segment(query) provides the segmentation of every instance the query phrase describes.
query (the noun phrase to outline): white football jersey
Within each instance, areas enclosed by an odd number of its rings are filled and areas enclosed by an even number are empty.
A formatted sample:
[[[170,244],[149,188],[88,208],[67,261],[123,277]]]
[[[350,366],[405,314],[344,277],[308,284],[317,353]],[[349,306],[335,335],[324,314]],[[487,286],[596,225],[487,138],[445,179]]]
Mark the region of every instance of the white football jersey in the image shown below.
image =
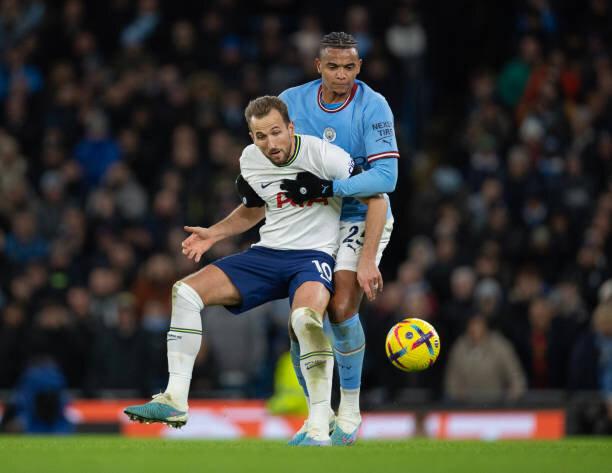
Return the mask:
[[[260,241],[255,244],[269,248],[283,250],[318,250],[333,255],[337,252],[341,198],[319,198],[308,201],[301,205],[295,204],[280,188],[282,179],[294,179],[299,172],[308,171],[324,179],[330,180],[348,178],[352,172],[353,162],[349,154],[337,146],[316,137],[295,134],[295,151],[284,165],[274,165],[253,143],[245,148],[240,159],[241,175],[265,202],[265,223],[260,230]]]

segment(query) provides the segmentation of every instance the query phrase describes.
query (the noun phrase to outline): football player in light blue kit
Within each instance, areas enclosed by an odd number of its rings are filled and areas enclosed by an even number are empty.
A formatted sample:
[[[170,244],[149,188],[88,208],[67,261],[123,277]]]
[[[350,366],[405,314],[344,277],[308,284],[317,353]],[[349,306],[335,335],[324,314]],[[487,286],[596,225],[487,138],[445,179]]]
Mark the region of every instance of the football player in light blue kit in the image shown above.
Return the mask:
[[[302,173],[294,181],[285,180],[282,186],[289,196],[298,202],[313,198],[335,196],[343,197],[339,250],[334,276],[335,292],[328,308],[334,339],[333,345],[340,376],[341,399],[332,439],[333,445],[352,445],[356,440],[361,418],[359,408],[359,394],[365,345],[365,338],[358,312],[364,291],[370,300],[382,289],[382,279],[377,267],[392,230],[393,219],[389,209],[387,222],[378,248],[374,250],[377,258],[358,258],[373,249],[363,247],[364,223],[367,207],[354,198],[391,192],[395,189],[399,154],[394,131],[394,117],[384,97],[356,78],[363,62],[359,57],[356,42],[350,34],[335,32],[322,37],[318,56],[314,63],[322,78],[287,90],[278,96],[288,105],[297,132],[320,137],[343,148],[365,172],[349,178],[331,181],[322,179],[312,174]],[[298,344],[292,344],[291,351],[294,368],[307,397],[308,393],[300,370]],[[305,425],[289,443],[296,444],[300,442],[306,431]]]

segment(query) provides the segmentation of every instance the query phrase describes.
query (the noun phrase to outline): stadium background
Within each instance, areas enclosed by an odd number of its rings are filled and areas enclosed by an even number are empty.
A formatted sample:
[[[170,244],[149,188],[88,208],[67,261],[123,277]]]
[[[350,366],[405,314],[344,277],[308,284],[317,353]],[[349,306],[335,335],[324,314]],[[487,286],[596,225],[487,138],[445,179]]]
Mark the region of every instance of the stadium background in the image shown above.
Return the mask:
[[[233,184],[242,147],[249,141],[241,111],[249,99],[316,78],[312,62],[322,33],[342,29],[357,36],[364,64],[360,78],[386,97],[395,115],[400,154],[400,178],[392,198],[396,227],[382,264],[386,290],[379,299],[361,310],[368,343],[363,380],[363,407],[368,410],[417,409],[417,419],[430,408],[567,408],[569,432],[610,433],[612,407],[602,401],[612,395],[611,316],[604,305],[612,296],[609,270],[612,144],[612,9],[606,0],[485,2],[409,1],[363,5],[335,2],[276,0],[249,2],[78,1],[53,2],[3,0],[0,5],[0,383],[4,405],[3,430],[32,429],[32,417],[51,415],[70,398],[111,399],[148,396],[166,385],[165,332],[168,326],[171,283],[198,268],[179,253],[184,224],[208,226],[227,214],[238,202]],[[287,346],[286,307],[283,302],[256,309],[248,317],[236,318],[217,308],[205,309],[205,343],[195,369],[192,392],[201,398],[266,399],[275,394],[274,373]],[[442,334],[442,357],[432,370],[416,375],[400,374],[384,358],[383,339],[390,325],[408,315],[430,320]],[[255,232],[219,244],[209,253],[207,261],[242,249],[257,237]],[[602,323],[594,328],[591,314],[602,303]],[[56,430],[71,428],[59,422]]]

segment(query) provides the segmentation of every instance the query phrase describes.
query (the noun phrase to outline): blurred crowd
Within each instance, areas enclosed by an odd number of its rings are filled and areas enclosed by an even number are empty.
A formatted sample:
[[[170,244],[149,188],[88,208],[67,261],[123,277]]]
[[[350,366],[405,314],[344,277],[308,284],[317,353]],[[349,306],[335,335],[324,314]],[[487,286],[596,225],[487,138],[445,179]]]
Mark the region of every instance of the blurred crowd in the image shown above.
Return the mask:
[[[255,95],[272,94],[317,77],[312,63],[321,35],[334,29],[355,34],[364,63],[360,78],[386,96],[395,114],[401,157],[398,187],[392,198],[396,224],[392,242],[383,261],[385,293],[361,312],[368,341],[363,387],[376,399],[392,400],[403,388],[427,388],[435,398],[477,402],[513,401],[530,389],[612,389],[612,323],[608,301],[612,299],[609,264],[612,202],[612,7],[607,0],[510,2],[510,11],[489,44],[473,45],[452,78],[440,72],[450,68],[447,58],[467,49],[452,35],[484,28],[475,8],[461,25],[436,2],[400,1],[375,7],[316,1],[306,8],[291,0],[183,2],[111,0],[107,2],[1,0],[0,15],[0,389],[14,387],[25,369],[37,360],[56,360],[69,386],[94,397],[104,390],[132,389],[144,395],[163,388],[166,378],[165,342],[172,282],[198,268],[179,252],[185,224],[208,226],[229,213],[239,203],[233,185],[242,148],[249,142],[242,109]],[[214,307],[205,311],[205,343],[194,373],[193,390],[244,396],[269,396],[275,361],[286,348],[286,302],[267,305],[240,319]],[[420,375],[401,375],[384,359],[383,340],[390,325],[408,315],[430,320],[442,335],[442,356],[435,368]],[[256,232],[214,246],[206,261],[241,250],[256,238]]]

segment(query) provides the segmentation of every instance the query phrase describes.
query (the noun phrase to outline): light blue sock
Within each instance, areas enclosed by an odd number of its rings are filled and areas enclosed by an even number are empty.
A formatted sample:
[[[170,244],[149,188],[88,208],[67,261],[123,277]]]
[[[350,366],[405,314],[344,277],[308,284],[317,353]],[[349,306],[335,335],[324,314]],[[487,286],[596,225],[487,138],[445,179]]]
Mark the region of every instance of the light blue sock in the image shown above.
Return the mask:
[[[334,337],[333,347],[337,364],[339,370],[340,382],[341,387],[346,390],[352,390],[360,388],[365,346],[365,336],[358,312],[350,318],[338,324],[331,324]]]
[[[299,383],[303,390],[306,397],[310,397],[309,396],[306,383],[301,371],[300,362],[300,347],[298,342],[290,339],[290,354],[295,373]]]

